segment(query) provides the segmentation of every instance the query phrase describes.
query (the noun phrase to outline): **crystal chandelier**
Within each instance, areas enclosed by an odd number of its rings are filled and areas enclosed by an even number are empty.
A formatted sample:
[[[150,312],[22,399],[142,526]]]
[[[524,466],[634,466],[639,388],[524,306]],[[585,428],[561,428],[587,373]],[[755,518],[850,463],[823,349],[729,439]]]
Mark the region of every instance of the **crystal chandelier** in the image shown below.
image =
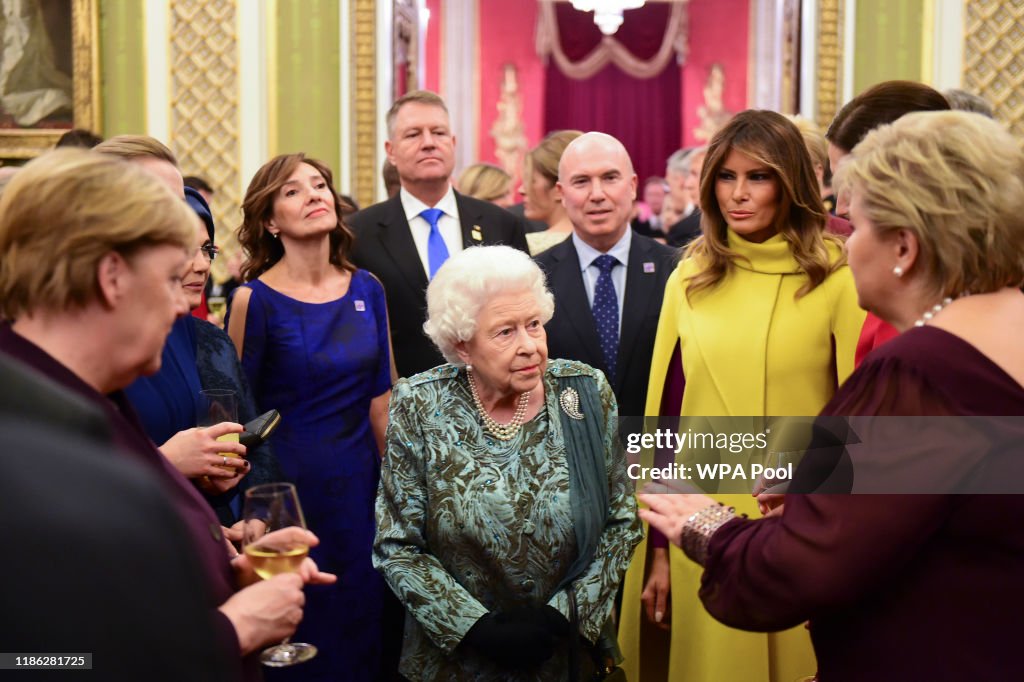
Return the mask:
[[[573,7],[579,11],[594,12],[594,21],[604,35],[613,35],[623,23],[623,10],[640,8],[645,4],[645,0],[571,0]]]

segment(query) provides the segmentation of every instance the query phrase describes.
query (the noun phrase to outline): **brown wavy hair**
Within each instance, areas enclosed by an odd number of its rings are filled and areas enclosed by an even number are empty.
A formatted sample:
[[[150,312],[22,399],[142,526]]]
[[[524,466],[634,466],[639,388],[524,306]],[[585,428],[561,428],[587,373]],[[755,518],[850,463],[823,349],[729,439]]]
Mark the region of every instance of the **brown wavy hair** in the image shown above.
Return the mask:
[[[265,227],[273,215],[274,203],[280,190],[301,163],[309,164],[320,173],[330,188],[334,199],[338,226],[330,232],[330,263],[343,270],[354,271],[355,267],[347,257],[353,248],[354,236],[343,220],[343,211],[349,207],[334,188],[332,171],[323,162],[307,157],[303,152],[276,156],[261,167],[254,176],[246,192],[242,207],[244,220],[238,229],[238,240],[246,257],[241,267],[242,280],[251,282],[283,258],[284,248],[279,238],[275,239]]]
[[[769,168],[779,183],[780,193],[774,228],[789,244],[795,259],[809,281],[795,293],[797,297],[803,296],[818,286],[845,261],[844,256],[833,262],[825,243],[832,242],[842,247],[841,239],[825,233],[827,214],[821,199],[812,161],[800,132],[795,125],[780,114],[765,110],[748,110],[738,114],[715,135],[708,149],[700,180],[701,226],[703,235],[691,244],[683,256],[697,258],[702,267],[698,273],[688,279],[686,293],[688,300],[691,295],[716,286],[730,273],[740,255],[727,247],[727,223],[718,203],[716,188],[718,173],[732,150],[737,150]]]
[[[876,84],[855,97],[842,107],[829,126],[825,134],[826,139],[848,154],[872,130],[884,124],[890,123],[911,112],[924,111],[943,111],[951,109],[948,100],[934,88],[918,82],[902,80],[893,80]]]

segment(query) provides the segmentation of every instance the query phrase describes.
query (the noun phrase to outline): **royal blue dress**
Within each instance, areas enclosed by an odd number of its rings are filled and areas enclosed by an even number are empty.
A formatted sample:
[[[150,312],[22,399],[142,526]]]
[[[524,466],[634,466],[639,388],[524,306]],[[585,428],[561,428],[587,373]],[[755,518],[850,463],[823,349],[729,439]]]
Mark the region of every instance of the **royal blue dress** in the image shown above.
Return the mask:
[[[349,291],[340,299],[323,304],[297,301],[256,280],[245,285],[252,291],[247,311],[242,363],[260,406],[281,412],[281,423],[270,439],[286,477],[296,484],[308,527],[320,538],[320,545],[310,552],[320,569],[339,575],[336,585],[307,587],[304,619],[293,639],[317,645],[320,654],[311,661],[289,669],[267,670],[267,680],[371,680],[377,678],[382,643],[381,612],[386,586],[370,561],[375,532],[374,505],[380,473],[380,457],[369,420],[370,401],[392,388],[384,287],[369,273],[358,269],[352,276]]]

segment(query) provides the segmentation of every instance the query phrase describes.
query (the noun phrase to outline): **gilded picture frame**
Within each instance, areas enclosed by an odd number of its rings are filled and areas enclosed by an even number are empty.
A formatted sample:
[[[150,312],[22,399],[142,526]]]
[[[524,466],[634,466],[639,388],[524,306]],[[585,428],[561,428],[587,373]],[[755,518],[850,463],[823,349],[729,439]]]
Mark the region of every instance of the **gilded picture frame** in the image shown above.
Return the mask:
[[[70,45],[54,45],[54,51],[64,50],[57,58],[71,61],[72,105],[71,127],[87,129],[100,134],[102,124],[100,104],[99,43],[99,0],[64,0],[71,14]],[[67,131],[67,121],[59,126],[47,126],[46,119],[30,127],[15,126],[0,128],[0,159],[30,159],[53,147],[62,134]],[[68,11],[52,0],[48,0],[48,10],[53,11]],[[42,5],[42,0],[27,0],[36,2]]]

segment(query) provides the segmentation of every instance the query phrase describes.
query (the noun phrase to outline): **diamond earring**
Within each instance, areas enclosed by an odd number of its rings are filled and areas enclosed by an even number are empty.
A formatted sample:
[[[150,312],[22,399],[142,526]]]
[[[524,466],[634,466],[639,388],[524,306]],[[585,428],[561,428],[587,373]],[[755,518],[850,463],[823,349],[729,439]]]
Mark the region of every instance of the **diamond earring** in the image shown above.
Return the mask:
[[[899,266],[895,266],[893,269],[893,274],[897,277],[899,278],[903,276],[904,272],[903,268]]]

